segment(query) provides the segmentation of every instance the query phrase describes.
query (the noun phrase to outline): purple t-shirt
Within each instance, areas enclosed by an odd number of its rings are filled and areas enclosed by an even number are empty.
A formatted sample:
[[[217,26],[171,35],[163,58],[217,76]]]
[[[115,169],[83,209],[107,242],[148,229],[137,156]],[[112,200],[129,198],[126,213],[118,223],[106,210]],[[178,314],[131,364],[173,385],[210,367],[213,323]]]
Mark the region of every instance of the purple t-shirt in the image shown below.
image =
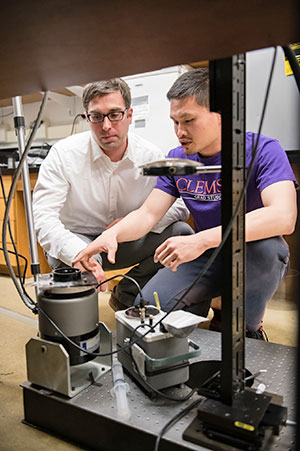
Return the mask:
[[[196,232],[217,226],[221,224],[221,173],[204,173],[200,174],[177,176],[164,176],[158,177],[155,188],[159,189],[175,197],[182,197],[187,207],[193,216]],[[286,154],[280,145],[278,141],[261,135],[255,160],[247,190],[247,212],[263,207],[260,194],[267,186],[279,181],[288,180],[296,181]],[[221,165],[221,152],[215,155],[208,157],[203,157],[198,154],[190,155],[186,155],[183,148],[179,146],[168,153],[167,157],[172,158],[184,158],[200,162],[206,165]],[[252,147],[252,139],[256,140],[256,134],[249,132],[246,135],[246,156],[247,168],[251,162]]]

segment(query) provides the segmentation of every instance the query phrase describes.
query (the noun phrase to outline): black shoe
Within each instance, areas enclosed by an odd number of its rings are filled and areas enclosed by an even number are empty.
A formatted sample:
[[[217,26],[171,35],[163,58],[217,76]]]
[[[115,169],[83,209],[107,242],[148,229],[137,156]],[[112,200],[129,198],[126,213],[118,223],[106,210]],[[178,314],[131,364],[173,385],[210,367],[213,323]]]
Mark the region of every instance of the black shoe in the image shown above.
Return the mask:
[[[221,321],[218,320],[214,318],[213,317],[209,325],[209,330],[214,331],[221,332],[222,330]]]
[[[222,331],[221,318],[221,310],[215,310],[214,308],[214,316],[211,321],[209,326],[209,330],[221,332]],[[260,326],[260,328],[256,331],[252,331],[246,330],[246,337],[261,340],[269,342],[268,337],[262,326]]]
[[[268,337],[262,326],[260,326],[260,328],[256,331],[252,331],[246,330],[246,336],[247,338],[251,338],[261,340],[269,342]]]
[[[115,311],[124,310],[128,308],[128,306],[124,304],[119,301],[114,293],[115,292],[112,292],[110,298],[108,302],[110,307]]]
[[[222,331],[221,318],[221,310],[219,310],[213,309],[214,315],[211,321],[209,326],[209,330],[221,332]]]

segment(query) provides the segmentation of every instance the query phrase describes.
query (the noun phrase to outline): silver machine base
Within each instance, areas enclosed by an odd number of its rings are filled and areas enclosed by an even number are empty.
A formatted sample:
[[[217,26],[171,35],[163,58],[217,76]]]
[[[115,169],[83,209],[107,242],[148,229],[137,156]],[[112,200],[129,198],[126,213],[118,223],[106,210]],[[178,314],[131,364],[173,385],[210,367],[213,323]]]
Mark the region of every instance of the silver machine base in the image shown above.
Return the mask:
[[[129,420],[118,419],[116,402],[110,392],[112,385],[112,377],[110,372],[102,376],[98,383],[92,384],[71,399],[27,382],[22,384],[24,401],[24,423],[59,437],[87,450],[116,451],[153,451],[157,435],[168,421],[197,398],[196,393],[187,401],[180,403],[160,398],[152,400],[125,374],[125,380],[129,385],[128,400],[131,416]],[[296,348],[246,338],[246,368],[253,374],[262,369],[267,371],[259,375],[253,386],[254,390],[261,383],[265,384],[267,392],[283,396],[283,405],[288,408],[288,419],[296,422],[296,371],[295,367],[296,355]],[[159,446],[160,451],[168,451],[214,449],[220,451],[238,449],[231,446],[216,442],[202,446],[183,439],[184,432],[197,417],[196,407],[174,425],[163,437]],[[198,328],[190,336],[201,347],[201,355],[192,361],[218,360],[221,358],[221,334]],[[264,449],[285,450],[296,450],[295,440],[296,435],[295,426],[288,425],[281,430],[280,435],[272,437]],[[178,397],[189,392],[189,388],[176,387],[164,390],[169,395]]]

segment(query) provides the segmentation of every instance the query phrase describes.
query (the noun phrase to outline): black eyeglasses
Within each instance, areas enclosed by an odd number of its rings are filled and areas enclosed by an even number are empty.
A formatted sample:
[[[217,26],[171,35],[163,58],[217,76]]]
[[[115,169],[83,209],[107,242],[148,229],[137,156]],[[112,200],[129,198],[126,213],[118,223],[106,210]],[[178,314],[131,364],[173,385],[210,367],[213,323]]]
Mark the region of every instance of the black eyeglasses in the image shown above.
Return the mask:
[[[112,122],[117,122],[122,120],[124,116],[125,112],[129,109],[125,109],[124,111],[117,111],[111,112],[107,114],[95,113],[86,114],[87,119],[92,123],[102,123],[106,117]]]

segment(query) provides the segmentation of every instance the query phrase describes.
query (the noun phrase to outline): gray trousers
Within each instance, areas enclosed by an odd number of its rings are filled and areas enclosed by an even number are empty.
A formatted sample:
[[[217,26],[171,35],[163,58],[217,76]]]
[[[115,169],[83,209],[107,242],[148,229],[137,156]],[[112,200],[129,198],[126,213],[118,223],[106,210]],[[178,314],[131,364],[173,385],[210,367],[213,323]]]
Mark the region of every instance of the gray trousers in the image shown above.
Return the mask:
[[[246,291],[245,308],[246,326],[248,330],[255,331],[259,328],[268,301],[274,294],[280,282],[287,272],[289,260],[289,252],[288,245],[282,237],[274,237],[266,239],[247,243],[246,260]],[[143,290],[143,299],[155,305],[153,292],[158,291],[161,307],[166,312],[170,310],[192,284],[205,266],[213,251],[211,248],[195,260],[179,265],[177,271],[173,272],[167,268],[160,269],[156,275],[147,283]],[[207,316],[212,298],[222,295],[221,279],[222,267],[219,255],[202,278],[182,300],[176,309],[183,309],[202,316]],[[137,296],[136,303],[140,302]]]
[[[185,222],[180,221],[172,224],[166,228],[163,232],[159,233],[150,232],[143,237],[135,241],[120,243],[116,255],[116,263],[112,264],[108,261],[106,252],[94,256],[101,265],[104,271],[121,269],[135,265],[126,275],[134,278],[141,288],[151,279],[162,266],[160,263],[154,263],[153,258],[154,253],[157,247],[167,239],[172,236],[187,235],[194,233],[193,229]],[[133,282],[125,278],[123,278],[114,289],[114,293],[120,303],[127,307],[134,305],[134,300],[138,293],[138,288]],[[46,253],[46,257],[51,269],[55,269],[68,266],[57,259],[52,257]],[[87,243],[92,241],[98,236],[75,234]]]

